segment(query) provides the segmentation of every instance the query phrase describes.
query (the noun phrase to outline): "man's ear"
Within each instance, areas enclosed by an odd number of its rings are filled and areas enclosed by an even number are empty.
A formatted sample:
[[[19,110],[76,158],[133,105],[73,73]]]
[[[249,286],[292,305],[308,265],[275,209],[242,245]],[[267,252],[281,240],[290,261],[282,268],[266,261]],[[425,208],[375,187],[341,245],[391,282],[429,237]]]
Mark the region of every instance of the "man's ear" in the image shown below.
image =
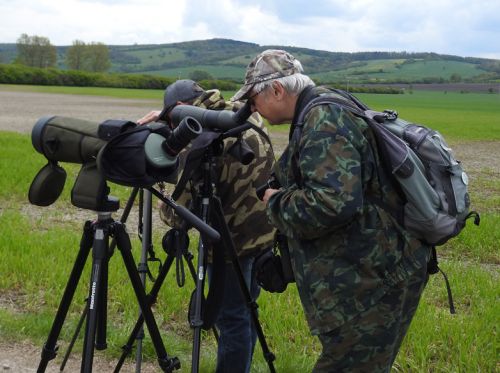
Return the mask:
[[[275,81],[273,82],[272,83],[272,93],[277,100],[282,100],[284,97],[286,93],[286,91],[284,87],[279,82]]]

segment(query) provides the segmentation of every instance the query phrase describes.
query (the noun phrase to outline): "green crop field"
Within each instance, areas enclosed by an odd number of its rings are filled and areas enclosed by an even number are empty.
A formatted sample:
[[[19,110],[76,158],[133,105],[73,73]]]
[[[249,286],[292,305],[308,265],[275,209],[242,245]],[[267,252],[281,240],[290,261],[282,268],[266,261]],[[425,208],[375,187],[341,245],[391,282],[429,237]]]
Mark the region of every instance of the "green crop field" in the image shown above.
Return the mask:
[[[389,81],[403,77],[409,81],[421,77],[442,77],[447,80],[454,74],[458,74],[463,80],[481,74],[476,66],[470,63],[454,61],[434,61],[416,60],[410,63],[403,60],[392,60],[372,60],[362,64],[358,63],[356,66],[338,71],[334,71],[311,74],[311,77],[316,78],[322,81],[341,81],[347,79],[352,81],[356,81],[360,79],[370,79],[374,81]]]
[[[500,260],[500,168],[498,158],[500,151],[500,95],[431,92],[416,92],[402,95],[357,95],[374,109],[396,109],[402,118],[424,123],[442,132],[461,158],[470,176],[470,190],[473,207],[481,212],[482,220],[479,228],[469,223],[462,234],[439,248],[441,266],[449,278],[457,311],[455,315],[449,314],[445,284],[440,274],[431,277],[416,315],[393,368],[393,372],[499,372],[499,340],[498,336],[500,280],[499,270]],[[68,175],[63,195],[50,207],[31,206],[27,200],[27,192],[34,175],[46,162],[33,148],[29,134],[0,131],[0,264],[0,334],[3,340],[13,344],[27,340],[41,348],[47,337],[78,250],[84,222],[95,218],[94,213],[73,207],[70,202],[70,192],[80,165],[63,163]],[[259,318],[271,350],[276,356],[275,366],[278,372],[306,372],[311,370],[321,348],[316,339],[309,334],[295,286],[291,285],[283,294],[262,293],[259,299]],[[184,287],[178,288],[173,269],[167,277],[153,310],[168,354],[180,358],[183,372],[190,371],[192,336],[187,320],[187,310],[193,282],[188,278]],[[118,358],[138,315],[138,306],[120,255],[115,253],[109,263],[109,277],[107,350],[95,354],[113,360]],[[84,306],[90,272],[90,259],[85,268],[60,336],[60,350],[54,366],[59,363],[73,334]],[[162,99],[162,91],[52,88],[56,93],[85,94],[130,98]],[[210,332],[202,334],[201,372],[213,372],[216,353],[216,342]],[[166,256],[161,247],[161,239],[166,230],[160,225],[154,225],[153,244],[157,257],[164,261]],[[268,372],[268,367],[257,345],[252,372]],[[138,262],[141,248],[135,225],[127,226],[133,243],[133,254]],[[156,355],[147,332],[144,344],[145,361],[156,364]],[[131,188],[110,184],[112,192],[124,204],[131,192]],[[282,141],[287,125],[270,127],[272,140]],[[12,87],[16,89],[50,91],[50,87]],[[196,254],[196,233],[191,235],[191,251]],[[81,337],[74,346],[74,355],[82,351]],[[158,265],[152,261],[150,268],[154,275],[158,275]],[[38,353],[33,359],[33,369],[38,365]],[[152,220],[158,220],[156,208]],[[224,92],[228,98],[233,92]]]
[[[186,59],[185,52],[176,48],[163,48],[154,50],[148,49],[142,49],[138,50],[133,53],[129,52],[123,52],[125,53],[137,57],[141,60],[143,64],[149,64],[147,65],[155,64],[159,64],[183,60]]]
[[[155,75],[174,77],[180,79],[185,79],[189,78],[190,74],[193,70],[199,70],[204,71],[215,77],[226,79],[226,78],[238,80],[241,79],[242,73],[241,68],[232,66],[216,65],[197,65],[195,69],[191,66],[172,68],[155,71]],[[152,73],[146,70],[137,73]]]
[[[360,98],[365,100],[368,105],[377,110],[391,109],[396,110],[401,118],[427,125],[441,132],[447,139],[460,140],[500,140],[500,95],[496,94],[489,95],[483,94],[469,94],[434,92],[415,92],[414,94],[396,95],[374,95],[356,94]]]

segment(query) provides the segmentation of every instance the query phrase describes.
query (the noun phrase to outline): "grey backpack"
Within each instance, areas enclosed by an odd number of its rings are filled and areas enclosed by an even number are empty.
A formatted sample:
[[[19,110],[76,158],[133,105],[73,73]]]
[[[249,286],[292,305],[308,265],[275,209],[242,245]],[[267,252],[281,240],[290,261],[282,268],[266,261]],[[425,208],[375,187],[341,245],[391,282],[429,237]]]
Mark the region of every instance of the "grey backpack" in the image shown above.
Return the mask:
[[[464,227],[468,218],[474,217],[474,223],[479,226],[480,218],[477,212],[469,211],[470,201],[468,190],[468,178],[460,162],[455,159],[451,150],[439,133],[422,125],[410,123],[399,118],[394,111],[375,112],[371,110],[354,96],[347,92],[333,89],[343,99],[326,95],[317,95],[301,110],[294,131],[301,131],[304,117],[313,106],[324,104],[335,104],[365,120],[375,134],[380,155],[388,172],[397,186],[402,192],[405,203],[402,207],[403,225],[412,235],[431,246],[441,245],[460,233]],[[298,136],[294,135],[295,139],[300,138],[300,132]]]

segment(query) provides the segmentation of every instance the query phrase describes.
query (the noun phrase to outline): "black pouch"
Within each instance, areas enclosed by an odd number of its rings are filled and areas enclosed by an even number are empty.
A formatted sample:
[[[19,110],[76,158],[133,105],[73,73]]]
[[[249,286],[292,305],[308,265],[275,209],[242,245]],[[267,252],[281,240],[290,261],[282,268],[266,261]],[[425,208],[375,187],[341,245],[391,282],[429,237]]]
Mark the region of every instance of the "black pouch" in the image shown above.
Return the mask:
[[[256,257],[254,265],[255,277],[258,284],[265,290],[272,293],[281,293],[285,291],[289,283],[295,282],[289,254],[288,246],[285,237],[280,234],[278,234],[273,248],[266,250]],[[279,249],[280,254],[277,253]]]
[[[256,257],[254,266],[255,270],[255,277],[258,284],[265,290],[272,293],[281,293],[285,291],[287,286],[283,273],[280,256],[275,253],[273,249],[270,249],[265,251],[257,257]]]
[[[97,164],[101,173],[109,181],[122,185],[134,187],[146,188],[158,182],[170,182],[175,174],[178,165],[178,161],[177,157],[169,157],[168,162],[163,167],[157,167],[148,160],[147,149],[148,140],[151,134],[157,135],[157,132],[162,132],[163,125],[159,126],[153,124],[132,128],[114,136],[99,152],[97,156]],[[157,142],[157,148],[162,151],[161,144]]]

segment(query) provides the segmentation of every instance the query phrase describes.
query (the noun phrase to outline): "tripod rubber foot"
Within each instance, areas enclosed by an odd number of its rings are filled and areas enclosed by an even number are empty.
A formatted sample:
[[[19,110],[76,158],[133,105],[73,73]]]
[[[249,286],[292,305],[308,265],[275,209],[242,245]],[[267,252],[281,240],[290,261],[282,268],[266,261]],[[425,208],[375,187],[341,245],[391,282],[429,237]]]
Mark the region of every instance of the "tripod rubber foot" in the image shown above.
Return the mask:
[[[41,355],[42,359],[42,360],[49,361],[55,358],[56,357],[59,346],[55,345],[53,349],[48,349],[46,345],[47,344],[44,344]]]
[[[158,361],[160,366],[164,372],[171,372],[174,370],[180,369],[181,365],[179,360],[176,356],[172,358],[158,358]]]
[[[96,350],[103,350],[107,349],[107,343],[96,343],[95,346]]]
[[[274,354],[271,352],[269,352],[265,354],[265,360],[270,363],[274,362],[276,358]]]

